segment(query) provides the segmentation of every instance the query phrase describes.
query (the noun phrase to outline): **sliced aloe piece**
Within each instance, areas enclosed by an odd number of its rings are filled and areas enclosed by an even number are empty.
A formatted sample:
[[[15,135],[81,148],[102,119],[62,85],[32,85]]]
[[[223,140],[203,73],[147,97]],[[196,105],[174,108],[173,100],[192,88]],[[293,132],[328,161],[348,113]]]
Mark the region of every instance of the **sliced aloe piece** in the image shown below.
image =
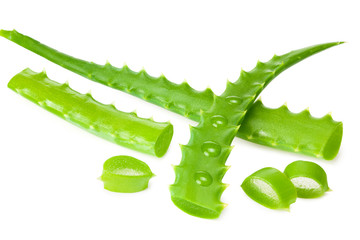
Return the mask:
[[[269,167],[258,170],[254,173],[248,177],[244,180],[241,186],[245,193],[252,199],[262,205],[269,208],[274,209],[289,209],[290,204],[294,203],[297,197],[296,190],[293,184],[285,174],[274,168]]]
[[[103,166],[103,171],[101,179],[104,183],[104,188],[110,191],[117,192],[129,193],[142,191],[148,187],[148,183],[151,177],[155,176],[154,175],[147,164],[135,158],[129,156],[125,156],[115,156],[106,160]]]
[[[299,160],[294,162],[290,164],[286,167],[284,172],[292,182],[296,188],[298,197],[303,198],[314,198],[322,196],[325,192],[329,190],[326,173],[322,167],[317,164],[312,162]]]

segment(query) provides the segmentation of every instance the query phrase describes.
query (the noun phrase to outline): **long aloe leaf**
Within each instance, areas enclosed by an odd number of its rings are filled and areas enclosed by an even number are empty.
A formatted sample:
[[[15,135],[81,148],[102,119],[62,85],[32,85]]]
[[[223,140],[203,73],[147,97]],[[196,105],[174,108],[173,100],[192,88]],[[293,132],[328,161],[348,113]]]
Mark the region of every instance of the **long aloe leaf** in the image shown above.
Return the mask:
[[[117,68],[112,66],[108,63],[104,65],[100,65],[81,60],[62,53],[39,42],[14,30],[12,31],[1,30],[0,35],[49,60],[67,69],[94,81],[105,85],[128,93],[187,117],[196,121],[200,121],[200,109],[207,110],[210,108],[215,97],[214,93],[209,89],[202,91],[197,91],[193,89],[185,82],[181,84],[176,84],[168,81],[164,75],[157,78],[149,76],[145,71],[135,72],[129,69],[126,65],[122,68]],[[249,110],[238,132],[237,136],[251,142],[289,151],[296,152],[320,158],[332,159],[336,156],[341,144],[342,128],[342,123],[334,121],[330,116],[318,119],[312,117],[308,114],[293,114],[284,107],[277,109],[271,109],[267,108],[258,100]]]
[[[67,83],[63,84],[58,83],[49,79],[44,72],[36,73],[29,69],[26,69],[13,77],[8,84],[9,88],[38,105],[71,123],[84,129],[98,136],[123,146],[142,152],[160,157],[165,154],[169,146],[173,132],[173,127],[169,122],[163,123],[154,122],[153,120],[140,118],[134,113],[127,113],[117,110],[114,105],[104,105],[94,100],[90,94],[81,94],[71,89]]]

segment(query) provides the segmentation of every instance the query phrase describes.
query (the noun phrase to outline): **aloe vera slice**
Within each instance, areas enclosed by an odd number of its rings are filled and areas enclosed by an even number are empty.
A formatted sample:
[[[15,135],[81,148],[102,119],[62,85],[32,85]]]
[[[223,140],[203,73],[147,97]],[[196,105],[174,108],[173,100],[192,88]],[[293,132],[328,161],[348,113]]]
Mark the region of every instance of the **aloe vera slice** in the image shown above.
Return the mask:
[[[323,168],[314,162],[298,160],[288,165],[285,169],[284,174],[291,180],[295,187],[297,191],[297,196],[301,198],[314,198],[322,196],[325,192],[329,190],[326,173]]]
[[[165,154],[169,146],[173,132],[173,127],[169,122],[159,123],[149,119],[144,119],[137,116],[136,113],[129,113],[118,111],[114,105],[105,105],[94,100],[91,94],[81,94],[71,89],[67,83],[61,84],[51,80],[46,76],[45,72],[37,73],[29,69],[25,69],[13,77],[8,84],[8,87],[29,100],[71,123],[86,130],[91,133],[120,145],[126,147],[142,152],[160,157]]]
[[[150,178],[154,176],[148,165],[144,162],[130,156],[121,155],[112,157],[105,161],[103,168],[103,172],[101,178],[104,184],[105,189],[113,192],[132,193],[141,191],[147,188]]]
[[[241,186],[245,193],[252,199],[262,205],[271,209],[289,209],[290,205],[296,201],[297,194],[294,185],[285,174],[278,170],[270,167],[266,167],[257,171],[246,178],[243,182]]]

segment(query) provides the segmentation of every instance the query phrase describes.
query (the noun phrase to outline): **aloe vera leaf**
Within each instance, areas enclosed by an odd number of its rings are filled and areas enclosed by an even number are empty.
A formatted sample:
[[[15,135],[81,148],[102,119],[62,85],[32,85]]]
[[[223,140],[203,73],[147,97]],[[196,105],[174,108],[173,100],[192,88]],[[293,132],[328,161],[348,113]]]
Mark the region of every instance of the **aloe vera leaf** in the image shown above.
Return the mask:
[[[222,193],[225,189],[226,185],[222,183],[222,179],[228,168],[225,163],[231,150],[230,144],[235,136],[242,121],[248,109],[264,88],[280,73],[300,61],[314,54],[341,43],[325,43],[293,51],[280,56],[275,56],[267,62],[264,63],[259,61],[254,69],[249,72],[242,71],[238,80],[234,83],[228,82],[224,93],[220,96],[214,98],[214,103],[210,109],[201,113],[201,119],[199,124],[195,127],[190,128],[191,137],[187,145],[182,146],[182,158],[180,164],[175,167],[175,180],[174,184],[170,186],[171,198],[174,204],[183,211],[191,215],[204,218],[218,218],[225,205],[220,200]]]
[[[159,157],[163,156],[166,152],[169,146],[173,132],[173,126],[168,122],[162,123],[154,122],[153,120],[140,118],[134,113],[127,113],[117,110],[113,104],[105,105],[94,100],[90,94],[81,94],[71,89],[67,83],[63,84],[58,83],[49,79],[44,72],[36,73],[29,69],[25,69],[13,77],[8,84],[8,87],[24,97],[67,121],[88,131],[98,136],[113,142],[122,146]]]
[[[314,162],[306,161],[299,160],[291,163],[285,168],[284,173],[292,182],[296,188],[298,197],[303,198],[314,198],[322,196],[325,192],[329,190],[326,172],[325,172],[323,168]]]
[[[0,30],[0,35],[37,54],[65,68],[91,80],[128,93],[196,121],[200,121],[200,109],[206,110],[210,108],[215,96],[213,92],[209,89],[202,91],[197,91],[193,89],[185,82],[181,84],[176,84],[168,81],[164,75],[156,78],[150,76],[143,70],[137,73],[129,69],[126,65],[122,68],[117,68],[112,66],[108,63],[103,66],[77,59],[57,51],[29,37],[23,35],[14,30],[12,31]],[[283,107],[276,109],[267,108],[258,100],[248,111],[242,124],[238,132],[237,136],[246,140],[275,148],[304,154],[320,158],[333,159],[336,155],[340,147],[342,134],[342,123],[333,121],[331,117],[326,116],[321,119],[317,119],[305,114],[301,115],[292,113]]]
[[[268,167],[259,170],[247,177],[243,182],[241,186],[245,193],[252,199],[262,205],[268,208],[275,209],[289,209],[290,205],[295,202],[297,197],[297,193],[294,185],[285,174],[274,168]]]
[[[104,189],[115,192],[130,193],[142,191],[148,187],[148,182],[154,175],[149,167],[146,163],[135,158],[134,157],[121,155],[112,157],[105,161],[103,168],[103,172],[101,178],[104,184]]]
[[[334,121],[331,115],[327,114],[321,118],[312,117],[308,109],[304,110],[299,113],[291,113],[285,104],[277,109],[271,109],[264,106],[261,100],[257,100],[252,106],[247,113],[245,118],[241,125],[240,131],[238,132],[238,136],[249,141],[292,152],[300,153],[318,158],[322,158],[328,160],[334,159],[339,151],[343,133],[343,122]],[[262,118],[266,115],[266,119]]]

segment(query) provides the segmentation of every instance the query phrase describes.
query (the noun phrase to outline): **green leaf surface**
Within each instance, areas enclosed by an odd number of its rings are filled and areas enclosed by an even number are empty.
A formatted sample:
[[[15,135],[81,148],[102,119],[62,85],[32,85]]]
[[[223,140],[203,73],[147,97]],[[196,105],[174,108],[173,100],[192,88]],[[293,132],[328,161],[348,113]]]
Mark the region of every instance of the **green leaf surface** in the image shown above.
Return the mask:
[[[220,200],[222,193],[225,189],[226,185],[222,183],[222,179],[228,168],[225,163],[230,153],[231,149],[230,145],[238,130],[249,108],[260,93],[275,77],[288,68],[306,58],[340,43],[325,43],[293,51],[280,56],[275,56],[267,62],[264,63],[259,61],[254,69],[248,72],[242,71],[238,80],[234,83],[228,82],[224,93],[220,96],[214,98],[214,102],[209,110],[202,112],[199,124],[195,127],[190,128],[191,137],[187,145],[182,147],[182,158],[180,164],[174,168],[176,176],[174,184],[170,186],[171,198],[175,205],[188,214],[204,218],[218,218],[225,205]],[[290,181],[282,172],[281,174],[288,182],[292,186],[296,196],[295,189]],[[284,202],[280,199],[279,204]]]
[[[200,110],[208,110],[214,101],[215,95],[211,89],[207,89],[203,91],[199,91],[192,89],[185,81],[181,84],[176,84],[171,82],[163,75],[157,78],[150,76],[143,70],[139,72],[134,72],[125,65],[123,68],[117,68],[112,66],[108,63],[104,65],[100,65],[75,58],[60,52],[14,30],[12,31],[1,30],[0,35],[41,56],[65,68],[91,80],[119,90],[123,91],[169,110],[187,117],[196,121],[200,121]],[[340,147],[342,136],[342,123],[334,121],[329,115],[319,119],[312,117],[307,111],[297,114],[292,113],[284,106],[277,109],[266,108],[260,101],[258,101],[250,107],[238,132],[237,136],[245,140],[283,150],[305,154],[319,158],[332,159],[336,156]]]
[[[310,115],[309,109],[296,113],[289,112],[288,106],[284,105],[276,109],[271,109],[264,106],[262,102],[258,99],[252,106],[247,113],[239,131],[237,136],[247,140],[274,148],[292,152],[298,153],[328,160],[334,159],[338,154],[341,144],[343,132],[343,122],[338,122],[333,120],[332,116],[328,114],[321,118],[316,118]]]
[[[163,123],[154,122],[153,120],[140,118],[134,113],[128,113],[117,110],[113,104],[105,105],[94,100],[91,94],[81,94],[71,89],[67,83],[63,84],[58,83],[49,79],[44,72],[36,73],[29,69],[25,69],[10,80],[8,87],[17,93],[45,109],[73,124],[84,129],[93,134],[125,147],[160,157],[166,153],[172,138],[173,131],[173,127],[169,122]]]

